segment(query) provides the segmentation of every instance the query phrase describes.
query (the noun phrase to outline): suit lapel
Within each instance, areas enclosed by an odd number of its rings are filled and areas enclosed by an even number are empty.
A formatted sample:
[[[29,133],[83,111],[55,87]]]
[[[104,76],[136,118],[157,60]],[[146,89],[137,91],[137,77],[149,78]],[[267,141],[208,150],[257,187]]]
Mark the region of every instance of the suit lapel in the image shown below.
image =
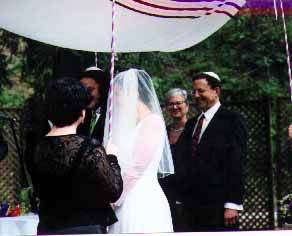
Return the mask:
[[[200,113],[191,120],[190,121],[190,125],[188,129],[188,137],[189,135],[191,140],[193,137],[194,130],[199,117],[201,113]]]
[[[214,132],[216,132],[216,128],[218,124],[219,126],[218,121],[219,121],[218,118],[222,112],[222,106],[220,106],[220,107],[211,120],[201,137],[200,141],[198,145],[199,145],[204,142],[208,140],[211,136],[212,137]]]

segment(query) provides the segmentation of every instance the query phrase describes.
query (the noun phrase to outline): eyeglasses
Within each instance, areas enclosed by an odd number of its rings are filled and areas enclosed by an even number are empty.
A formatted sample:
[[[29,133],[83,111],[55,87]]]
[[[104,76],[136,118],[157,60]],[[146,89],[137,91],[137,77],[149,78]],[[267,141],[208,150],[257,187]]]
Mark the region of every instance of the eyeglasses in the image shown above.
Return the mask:
[[[186,102],[184,101],[179,101],[175,102],[171,102],[166,104],[168,108],[169,107],[180,106],[181,105]]]

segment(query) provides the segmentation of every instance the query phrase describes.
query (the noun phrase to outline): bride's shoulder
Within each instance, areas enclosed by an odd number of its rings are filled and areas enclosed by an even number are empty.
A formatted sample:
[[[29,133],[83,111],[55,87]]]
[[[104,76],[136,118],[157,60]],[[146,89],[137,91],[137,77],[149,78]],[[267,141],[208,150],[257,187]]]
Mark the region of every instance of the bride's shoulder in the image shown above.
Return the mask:
[[[144,122],[149,124],[154,125],[158,127],[164,127],[164,121],[162,117],[156,114],[150,114],[144,118],[143,121]]]

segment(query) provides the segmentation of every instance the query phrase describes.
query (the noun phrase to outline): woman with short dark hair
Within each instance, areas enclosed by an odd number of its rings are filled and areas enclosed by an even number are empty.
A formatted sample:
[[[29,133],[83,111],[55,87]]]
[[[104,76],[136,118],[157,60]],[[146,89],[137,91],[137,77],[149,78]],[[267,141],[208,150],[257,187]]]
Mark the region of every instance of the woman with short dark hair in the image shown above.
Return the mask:
[[[89,101],[89,93],[78,79],[68,78],[62,78],[53,81],[48,85],[45,95],[45,104],[48,115],[48,119],[52,122],[53,126],[50,132],[40,140],[33,157],[28,163],[34,188],[40,200],[38,234],[91,234],[106,233],[106,226],[113,224],[117,219],[110,205],[111,202],[115,202],[121,194],[122,190],[122,180],[118,163],[115,154],[117,149],[111,143],[107,148],[108,155],[98,141],[75,133],[78,126],[83,122],[85,115],[85,110]]]

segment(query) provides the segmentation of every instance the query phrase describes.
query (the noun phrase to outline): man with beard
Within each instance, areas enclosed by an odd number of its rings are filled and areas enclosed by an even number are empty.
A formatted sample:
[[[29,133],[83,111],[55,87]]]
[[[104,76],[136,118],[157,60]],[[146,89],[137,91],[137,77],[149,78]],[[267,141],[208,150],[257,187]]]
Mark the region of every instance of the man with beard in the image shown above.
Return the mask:
[[[107,100],[108,89],[109,79],[106,72],[98,68],[93,66],[88,68],[81,74],[80,79],[81,83],[88,89],[91,95],[91,101],[87,108],[84,123],[79,127],[77,133],[86,135],[97,139],[101,144],[103,140],[105,120]]]
[[[193,97],[201,113],[187,122],[184,130],[178,144],[177,152],[179,163],[176,173],[178,180],[177,186],[180,193],[183,204],[186,217],[187,226],[186,231],[218,231],[238,229],[238,223],[239,211],[243,210],[243,169],[242,165],[246,155],[247,134],[245,124],[242,117],[237,113],[226,110],[221,104],[219,98],[221,91],[221,81],[218,75],[213,72],[204,72],[192,76],[193,93]]]

